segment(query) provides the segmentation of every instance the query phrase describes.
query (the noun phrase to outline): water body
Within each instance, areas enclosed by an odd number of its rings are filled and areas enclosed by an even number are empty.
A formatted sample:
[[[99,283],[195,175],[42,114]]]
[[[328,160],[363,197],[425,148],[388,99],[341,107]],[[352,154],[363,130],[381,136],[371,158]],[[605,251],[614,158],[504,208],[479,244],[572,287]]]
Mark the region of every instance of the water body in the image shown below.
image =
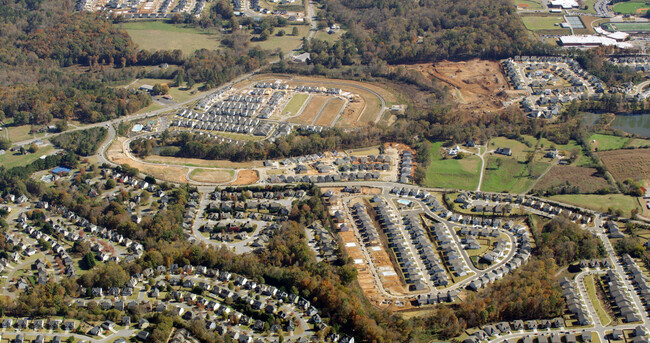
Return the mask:
[[[619,129],[628,133],[637,135],[642,136],[647,138],[650,137],[650,114],[640,114],[636,115],[617,115],[615,119],[610,126],[615,129]]]
[[[643,137],[650,138],[650,114],[619,114],[610,125],[611,128],[618,129],[631,134],[635,134]],[[600,119],[601,115],[597,113],[585,113],[583,116],[583,122],[588,126],[592,126]]]

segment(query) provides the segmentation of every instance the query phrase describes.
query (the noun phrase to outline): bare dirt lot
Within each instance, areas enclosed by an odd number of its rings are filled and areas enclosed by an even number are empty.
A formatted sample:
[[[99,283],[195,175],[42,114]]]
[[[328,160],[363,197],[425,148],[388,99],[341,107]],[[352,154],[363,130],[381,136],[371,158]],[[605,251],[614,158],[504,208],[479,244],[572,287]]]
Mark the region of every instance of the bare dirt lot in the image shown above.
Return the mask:
[[[465,109],[474,114],[481,114],[500,111],[503,107],[501,100],[507,100],[507,96],[504,91],[510,89],[498,62],[475,59],[470,61],[458,62],[445,61],[434,64],[419,64],[407,66],[419,71],[428,77],[436,79],[446,84],[451,87],[451,94],[455,99],[459,108]]]
[[[593,193],[601,189],[608,187],[608,182],[602,177],[597,174],[597,170],[594,168],[578,167],[572,166],[556,165],[535,185],[535,189],[540,190],[545,190],[552,187],[563,186],[578,186],[581,193]]]
[[[259,180],[259,176],[257,171],[255,170],[240,170],[238,173],[236,180],[229,185],[247,185],[252,184],[258,181]]]
[[[331,126],[334,120],[345,104],[345,100],[337,98],[332,99],[327,103],[320,116],[316,121],[314,125],[321,126]]]
[[[110,146],[106,153],[108,159],[119,164],[125,164],[138,169],[142,172],[150,175],[158,179],[179,183],[184,183],[188,182],[187,175],[189,171],[189,168],[183,167],[155,165],[143,163],[129,158],[122,150],[123,142],[127,139],[124,137],[118,137],[116,141]]]
[[[303,125],[312,125],[314,120],[330,97],[322,95],[316,95],[312,96],[300,115],[297,117],[292,118],[288,120],[290,122]]]
[[[155,155],[149,155],[144,160],[148,162],[160,163],[189,166],[202,167],[225,168],[243,168],[262,167],[262,161],[240,162],[233,162],[225,160],[210,160],[187,158],[183,158]]]
[[[622,150],[614,150],[601,152],[597,153],[613,176],[618,182],[622,182],[628,179],[637,180],[650,180],[650,149],[624,149]]]
[[[190,175],[191,179],[198,182],[215,183],[224,183],[232,180],[234,175],[233,171],[226,170],[208,169],[195,169]]]

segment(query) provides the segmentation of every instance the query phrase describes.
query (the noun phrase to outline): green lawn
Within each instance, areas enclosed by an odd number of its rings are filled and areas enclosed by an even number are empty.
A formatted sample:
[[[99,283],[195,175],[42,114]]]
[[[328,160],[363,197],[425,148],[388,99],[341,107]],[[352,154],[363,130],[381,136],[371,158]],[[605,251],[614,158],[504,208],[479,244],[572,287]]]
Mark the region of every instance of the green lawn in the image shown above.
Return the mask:
[[[338,30],[338,32],[331,34],[330,34],[325,31],[320,31],[315,34],[314,38],[332,43],[334,43],[340,39],[342,35],[347,31],[343,30]]]
[[[497,192],[523,193],[531,186],[534,181],[551,163],[534,161],[532,171],[533,176],[529,175],[527,165],[516,160],[511,157],[496,155],[487,157],[486,162],[487,166],[484,175],[484,179],[481,188],[482,191]],[[497,160],[501,160],[499,166]]]
[[[628,31],[634,32],[639,31],[647,32],[650,31],[650,23],[644,23],[640,22],[640,23],[625,22],[623,23],[608,23],[609,25],[617,30],[625,32]]]
[[[566,194],[560,195],[551,196],[550,199],[592,209],[603,212],[607,212],[608,208],[621,209],[625,215],[628,215],[632,209],[637,209],[642,210],[639,205],[637,199],[633,197],[620,194],[597,195],[597,194]]]
[[[458,189],[475,190],[478,185],[481,163],[480,158],[474,155],[468,155],[464,158],[460,160],[456,159],[443,159],[440,152],[443,142],[439,142],[431,144],[430,157],[430,164],[426,171],[426,177],[424,182],[425,186],[430,187],[451,188]]]
[[[607,325],[611,322],[611,318],[609,316],[603,308],[601,302],[597,296],[594,281],[592,275],[588,275],[584,277],[584,283],[589,299],[593,305],[593,306],[602,325]]]
[[[645,1],[641,2],[630,1],[628,2],[624,2],[616,3],[613,7],[613,11],[617,13],[628,14],[642,14],[646,12],[650,5],[646,4]],[[640,13],[636,12],[640,9],[645,9],[640,11]]]
[[[127,31],[135,43],[141,48],[147,50],[166,50],[181,49],[186,56],[198,49],[204,48],[212,50],[219,48],[221,37],[220,33],[199,30],[181,25],[171,24],[160,21],[139,21],[137,22],[128,22],[119,24],[119,26]]]
[[[532,31],[543,30],[554,30],[561,29],[560,25],[556,26],[555,25],[563,22],[564,20],[562,16],[553,15],[555,16],[522,16],[522,20],[527,29]]]
[[[624,137],[620,137],[611,135],[595,134],[589,137],[592,147],[596,148],[600,151],[613,150],[621,149],[630,138]]]
[[[15,152],[8,151],[4,154],[0,156],[0,165],[8,169],[14,167],[19,166],[23,166],[29,164],[42,156],[47,155],[53,151],[54,147],[50,145],[37,149],[39,150],[35,153],[29,153],[25,155],[17,155],[13,153]]]
[[[593,165],[591,159],[585,155],[582,146],[575,141],[571,139],[567,144],[559,145],[551,142],[545,138],[540,138],[540,148],[543,148],[545,150],[550,148],[554,148],[558,150],[558,152],[562,154],[568,158],[571,157],[572,153],[577,153],[578,157],[571,164],[571,166],[584,167]]]
[[[297,113],[303,105],[307,100],[309,96],[306,94],[294,94],[293,96],[282,111],[282,115],[296,115]]]
[[[595,5],[596,0],[585,0],[580,4],[588,6],[586,10],[578,9],[574,11],[578,12],[592,14],[596,14],[595,8],[594,4]]]
[[[519,161],[526,161],[527,153],[534,150],[536,143],[536,139],[531,136],[524,136],[525,140],[531,147],[523,143],[516,140],[510,139],[503,137],[499,137],[490,139],[489,143],[488,150],[492,151],[498,148],[510,148],[512,153],[512,158],[513,158]]]
[[[44,133],[38,133],[33,135],[29,133],[31,129],[31,125],[21,125],[19,126],[15,126],[3,127],[2,133],[0,137],[4,138],[8,137],[4,130],[8,131],[9,140],[14,143],[30,139],[44,136]],[[6,125],[10,125],[11,120],[5,120]]]

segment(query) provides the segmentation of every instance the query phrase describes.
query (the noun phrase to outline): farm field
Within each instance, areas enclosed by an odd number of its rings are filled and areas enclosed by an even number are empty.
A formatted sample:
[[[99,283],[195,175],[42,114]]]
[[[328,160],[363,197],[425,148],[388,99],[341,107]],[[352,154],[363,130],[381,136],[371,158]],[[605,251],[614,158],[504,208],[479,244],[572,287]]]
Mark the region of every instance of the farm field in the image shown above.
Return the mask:
[[[334,120],[345,104],[345,100],[336,98],[330,100],[323,109],[323,110],[320,116],[313,125],[322,126],[331,126]]]
[[[650,6],[644,1],[640,2],[634,1],[629,1],[625,2],[621,2],[614,4],[613,8],[612,8],[615,13],[628,14],[637,14],[641,15],[646,12]]]
[[[601,152],[598,154],[613,176],[618,182],[622,182],[628,179],[637,180],[650,180],[650,149],[625,149],[623,150],[617,150]]]
[[[139,21],[118,24],[120,27],[126,30],[136,44],[141,48],[147,50],[159,50],[163,49],[168,50],[180,49],[186,56],[192,53],[196,50],[204,48],[213,50],[219,48],[221,36],[218,34],[178,25],[170,24],[160,21]]]
[[[567,203],[603,212],[607,212],[608,208],[617,209],[621,209],[626,215],[629,214],[632,209],[641,209],[636,198],[620,194],[597,195],[591,194],[566,194],[562,195],[557,195],[549,197],[549,199]]]
[[[8,169],[19,166],[24,166],[29,164],[43,156],[50,155],[54,150],[54,146],[48,145],[40,148],[34,153],[28,153],[25,155],[15,154],[15,152],[10,151],[6,151],[4,154],[0,155],[0,166]]]
[[[309,99],[309,95],[305,94],[294,94],[290,100],[282,111],[283,116],[287,115],[291,116],[292,115],[296,115],[305,102]]]
[[[311,97],[309,101],[300,114],[300,116],[292,118],[288,120],[289,122],[304,125],[311,125],[316,117],[319,113],[330,97],[322,95],[315,95]]]
[[[443,159],[442,155],[440,151],[442,147],[442,142],[432,144],[430,152],[430,164],[426,171],[426,177],[424,183],[426,187],[433,187],[452,188],[470,190],[475,190],[478,185],[481,163],[480,158],[474,155],[468,155],[464,158],[460,160],[456,159]]]
[[[559,187],[563,186],[570,187],[579,187],[579,193],[593,193],[604,188],[608,188],[609,184],[603,177],[596,175],[597,171],[595,168],[590,168],[561,165],[556,165],[535,185],[534,189],[539,190],[546,190],[552,187]]]
[[[234,176],[234,170],[226,170],[204,169],[194,169],[190,175],[190,179],[196,181],[201,182],[222,183],[230,181]]]

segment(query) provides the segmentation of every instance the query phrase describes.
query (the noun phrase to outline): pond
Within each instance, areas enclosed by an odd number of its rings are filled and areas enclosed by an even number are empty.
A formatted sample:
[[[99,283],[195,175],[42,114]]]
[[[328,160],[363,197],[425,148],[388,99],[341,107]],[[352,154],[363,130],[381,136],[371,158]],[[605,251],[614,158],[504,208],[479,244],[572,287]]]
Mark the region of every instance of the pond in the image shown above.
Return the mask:
[[[617,115],[615,119],[610,126],[610,127],[615,129],[619,129],[631,134],[636,134],[640,136],[646,137],[650,137],[650,114],[640,114],[638,115]]]
[[[650,138],[650,114],[619,114],[610,125],[611,128],[618,129],[631,134],[635,134],[643,137]],[[583,122],[588,126],[592,126],[597,122],[601,115],[596,113],[585,113],[583,116]]]

